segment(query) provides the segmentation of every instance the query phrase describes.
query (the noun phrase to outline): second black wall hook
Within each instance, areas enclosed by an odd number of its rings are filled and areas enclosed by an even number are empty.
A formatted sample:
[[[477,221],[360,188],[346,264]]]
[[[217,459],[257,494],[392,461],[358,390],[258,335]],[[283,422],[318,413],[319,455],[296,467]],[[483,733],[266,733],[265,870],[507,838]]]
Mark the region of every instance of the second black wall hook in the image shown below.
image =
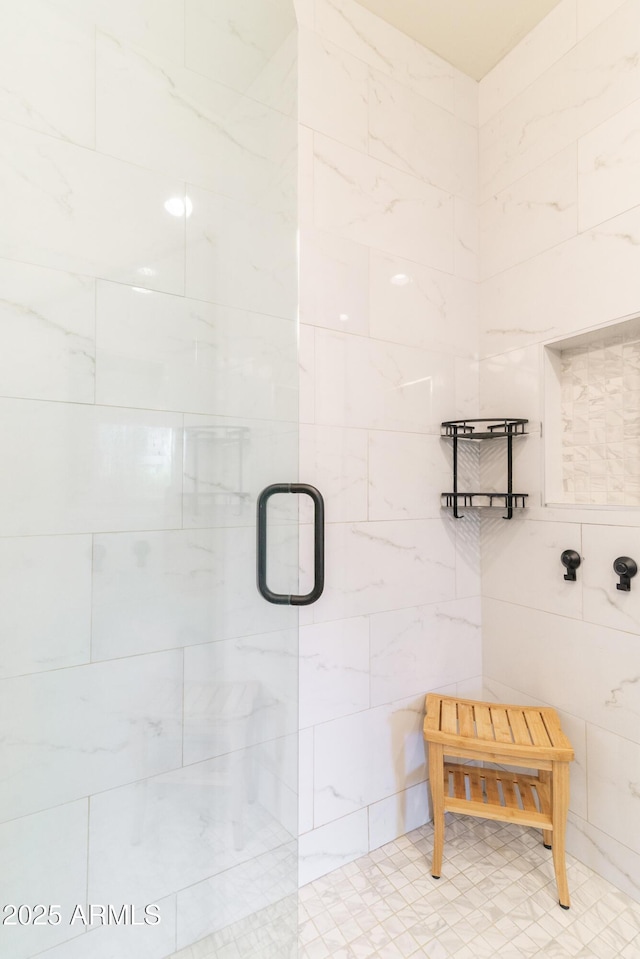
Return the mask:
[[[620,577],[620,581],[616,586],[617,589],[623,591],[630,591],[630,579],[636,575],[638,567],[636,561],[628,557],[618,557],[613,564],[614,572]]]
[[[581,558],[579,553],[574,550],[565,550],[561,555],[561,562],[566,567],[567,572],[564,576],[565,581],[576,581],[576,571],[581,563]]]

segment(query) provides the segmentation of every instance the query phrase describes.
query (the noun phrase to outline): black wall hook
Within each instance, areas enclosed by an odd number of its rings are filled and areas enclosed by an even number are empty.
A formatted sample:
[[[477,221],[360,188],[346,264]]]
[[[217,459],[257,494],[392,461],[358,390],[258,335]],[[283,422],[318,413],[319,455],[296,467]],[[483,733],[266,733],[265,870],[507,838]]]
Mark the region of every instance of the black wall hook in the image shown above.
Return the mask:
[[[613,564],[614,572],[620,577],[620,581],[616,587],[619,591],[630,591],[630,579],[636,575],[638,569],[637,564],[634,560],[628,557],[618,557]]]
[[[561,563],[567,568],[567,572],[564,576],[564,580],[569,581],[576,581],[576,570],[581,564],[581,558],[578,552],[574,550],[565,550],[561,555]]]

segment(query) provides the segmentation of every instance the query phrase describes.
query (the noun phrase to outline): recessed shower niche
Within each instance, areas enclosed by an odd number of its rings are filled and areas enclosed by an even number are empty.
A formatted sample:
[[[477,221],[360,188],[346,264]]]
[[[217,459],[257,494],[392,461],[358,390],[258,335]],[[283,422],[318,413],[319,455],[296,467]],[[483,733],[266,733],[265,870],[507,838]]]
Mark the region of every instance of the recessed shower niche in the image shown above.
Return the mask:
[[[545,348],[545,499],[548,504],[562,504],[636,508],[640,506],[640,316],[635,316],[588,333],[558,341]]]

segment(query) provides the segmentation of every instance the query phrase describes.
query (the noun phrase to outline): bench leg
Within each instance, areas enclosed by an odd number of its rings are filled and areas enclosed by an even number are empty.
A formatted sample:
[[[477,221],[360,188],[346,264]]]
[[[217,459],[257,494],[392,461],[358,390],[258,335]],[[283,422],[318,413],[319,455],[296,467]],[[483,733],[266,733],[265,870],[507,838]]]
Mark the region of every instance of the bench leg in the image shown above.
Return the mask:
[[[552,796],[552,782],[550,773],[545,770],[540,770],[538,774],[541,783],[545,784],[548,788],[550,797]],[[552,848],[552,830],[542,830],[543,842],[545,848],[550,849]]]
[[[431,791],[434,828],[434,843],[432,867],[432,876],[440,879],[441,872],[444,837],[444,760],[442,744],[429,743],[429,775]]]
[[[553,771],[552,817],[553,821],[553,859],[560,904],[565,910],[570,908],[570,900],[566,873],[565,840],[566,825],[569,802],[569,767],[567,762],[553,762]]]

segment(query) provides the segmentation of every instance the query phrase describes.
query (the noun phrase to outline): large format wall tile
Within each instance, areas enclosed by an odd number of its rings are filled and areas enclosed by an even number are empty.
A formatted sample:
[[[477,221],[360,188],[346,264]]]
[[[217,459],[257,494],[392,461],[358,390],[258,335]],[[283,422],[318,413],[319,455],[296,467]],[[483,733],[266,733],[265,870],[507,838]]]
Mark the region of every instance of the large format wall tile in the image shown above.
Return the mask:
[[[85,799],[30,816],[20,814],[22,818],[0,826],[0,855],[5,866],[0,876],[0,895],[3,905],[3,919],[10,917],[3,904],[58,905],[61,918],[60,924],[2,924],[0,934],[0,947],[4,955],[13,959],[26,959],[41,951],[86,932],[81,922],[70,926],[74,905],[86,903],[86,893],[88,805]]]
[[[480,202],[532,170],[608,118],[637,99],[640,94],[640,38],[637,27],[640,10],[637,0],[628,0],[600,29],[588,35],[480,129]]]
[[[597,27],[610,16],[614,14],[617,8],[623,5],[628,0],[577,0],[577,16],[578,36],[581,37],[589,33]]]
[[[97,41],[97,148],[102,152],[172,176],[177,176],[203,188],[249,202],[258,202],[282,180],[282,167],[296,153],[296,128],[294,120],[195,72],[122,45],[116,38],[98,33]]]
[[[640,855],[640,783],[638,773],[640,766],[640,744],[610,733],[593,725],[587,724],[589,822],[599,829],[605,831],[634,852]]]
[[[3,27],[0,37],[0,116],[43,133],[91,147],[95,138],[95,55],[93,30],[89,26],[73,19],[43,0],[24,0],[19,4],[8,6],[3,10]],[[34,20],[38,22],[38,29],[33,29]]]
[[[369,851],[368,816],[366,809],[362,809],[301,835],[299,841],[299,868],[300,884],[304,885],[364,855]]]
[[[0,678],[61,668],[88,662],[90,655],[91,625],[91,536],[61,537],[34,537],[0,538],[0,580],[3,585],[3,598],[0,607]]]
[[[321,424],[422,433],[439,432],[441,421],[450,417],[455,400],[454,359],[450,354],[429,351],[367,338],[317,329],[315,339],[315,420]]]
[[[159,56],[166,56],[175,62],[182,63],[184,58],[184,0],[49,0],[54,6],[75,18],[116,36],[127,43],[135,44]]]
[[[480,287],[481,355],[491,355],[587,329],[637,312],[640,292],[640,276],[637,269],[637,247],[640,242],[640,208],[636,207],[520,264],[484,282]]]
[[[275,316],[297,318],[297,265],[295,224],[296,220],[294,208],[283,212],[281,202],[276,210],[248,204],[194,187],[187,187],[193,210],[187,218],[186,241],[186,292],[189,297]]]
[[[2,774],[5,785],[0,802],[0,819],[5,820],[65,802],[169,769],[179,763],[181,754],[180,724],[182,717],[182,661],[180,652],[169,652],[146,657],[133,657],[113,663],[94,664],[2,681],[2,728],[6,731],[2,748]]]
[[[366,617],[350,619],[300,627],[300,727],[305,728],[369,708],[369,623]]]
[[[618,842],[607,833],[602,831],[583,819],[570,813],[567,828],[567,845],[572,854],[576,856],[603,877],[627,893],[637,901],[640,901],[640,856],[632,851],[628,846]]]
[[[368,140],[368,92],[369,70],[366,64],[312,31],[299,29],[299,122],[356,149],[366,151]]]
[[[295,482],[298,474],[298,431],[294,422],[274,422],[267,420],[247,420],[234,417],[209,417],[186,414],[185,418],[183,526],[193,528],[255,526],[255,505],[258,494],[268,483]],[[277,522],[291,525],[297,518],[297,497],[279,494],[270,500],[269,513]],[[290,556],[285,545],[282,558]]]
[[[376,72],[371,83],[369,98],[369,154],[378,159],[449,193],[463,197],[475,203],[477,187],[477,158],[478,140],[476,127],[459,120],[448,111],[413,93],[402,84]]]
[[[235,0],[218,0],[213,4],[206,0],[185,0],[186,40],[185,51],[186,65],[192,70],[225,84],[242,93],[251,90],[260,94],[260,85],[255,82],[297,25],[292,0],[272,0],[268,5],[259,0],[250,0],[239,6]]]
[[[483,277],[488,277],[503,270],[569,238],[577,233],[577,208],[576,145],[572,144],[551,159],[486,201],[480,208],[481,273]]]
[[[298,638],[296,629],[291,629],[189,647],[184,654],[184,738],[183,761],[187,765],[235,751],[266,741],[289,735],[297,729],[298,709],[296,690]]]
[[[7,396],[89,403],[94,401],[95,379],[95,285],[92,279],[7,260],[0,260],[0,283],[3,291],[0,300],[0,394]]]
[[[475,282],[407,260],[385,254],[372,249],[370,255],[370,335],[375,338],[422,348],[473,356],[477,351],[477,288]],[[348,332],[360,332],[349,327]]]
[[[315,219],[317,227],[397,255],[415,259],[427,265],[453,272],[453,200],[450,195],[426,182],[315,133],[314,138],[314,185]]]
[[[481,126],[569,51],[576,41],[576,0],[563,0],[523,38],[479,83],[479,122]],[[612,0],[603,0],[610,6]],[[594,0],[586,0],[588,4]]]
[[[255,529],[249,526],[240,528],[121,533],[95,536],[92,620],[92,657],[96,661],[204,643],[295,627],[297,612],[290,607],[267,604],[258,593],[255,583]]]
[[[407,695],[422,695],[452,683],[480,675],[482,668],[480,653],[480,598],[472,598],[375,614],[371,615],[371,704],[376,706],[391,702]]]
[[[184,216],[172,215],[164,206],[169,201],[183,202],[185,194],[184,184],[181,180],[147,171],[138,167],[9,123],[3,123],[0,129],[0,176],[4,190],[2,220],[0,226],[0,256],[181,294],[184,287]]]
[[[222,874],[203,881],[178,892],[177,908],[178,947],[186,949],[214,932],[247,918],[247,936],[251,935],[252,946],[257,956],[262,949],[270,951],[276,942],[291,948],[297,937],[292,920],[297,916],[297,851],[296,843],[288,843],[279,848],[257,856],[249,862],[233,867]],[[279,904],[277,917],[271,924],[257,928],[253,916],[275,902]],[[288,910],[285,897],[291,897]]]
[[[331,561],[327,562],[325,592],[311,610],[315,622],[346,618],[374,612],[449,600],[455,597],[456,550],[454,540],[440,518],[435,519],[354,524],[331,524],[326,530],[326,552]]]
[[[640,101],[636,101],[581,137],[578,143],[578,175],[579,229],[584,230],[640,204]]]
[[[325,502],[325,518],[327,523],[364,521],[368,518],[367,495],[368,456],[367,431],[329,426],[315,426],[302,424],[299,433],[300,455],[300,481],[307,482],[310,478],[323,495]],[[307,496],[300,498],[300,522],[313,522],[313,505]]]
[[[523,616],[521,606],[486,598],[483,602],[483,657],[485,674],[527,694],[616,734],[636,741],[640,739],[640,691],[636,680],[637,636],[627,633],[532,609]],[[547,668],[549,661],[554,663],[554,669]]]
[[[455,103],[454,76],[457,72],[453,67],[428,49],[374,15],[353,0],[316,0],[315,28],[320,34],[371,66],[392,77],[433,102],[453,112]]]
[[[588,621],[628,632],[636,635],[640,633],[640,593],[637,586],[638,580],[632,580],[630,592],[618,590],[619,578],[613,570],[613,561],[619,557],[631,557],[640,563],[640,529],[636,528],[598,525],[584,525],[583,532],[584,565],[583,569],[584,591],[584,618]]]
[[[190,766],[93,796],[91,802],[88,895],[92,902],[151,902],[249,861],[290,841],[291,837],[258,802],[251,802],[251,764],[259,760],[260,746]]]
[[[291,321],[112,283],[99,282],[97,294],[96,339],[96,399],[98,403],[121,406],[189,411],[237,417],[258,416],[265,419],[294,419],[297,412],[296,395],[292,386],[296,373],[296,329]],[[252,389],[247,389],[247,377],[251,374]]]
[[[441,517],[441,494],[451,486],[451,474],[450,445],[439,436],[378,430],[369,432],[368,462],[369,506],[368,519],[373,520],[422,519]]]
[[[161,921],[157,923],[139,921],[145,916],[145,907],[151,904],[146,901],[134,903],[136,924],[108,925],[95,925],[85,930],[87,935],[79,936],[47,951],[46,955],[47,959],[112,959],[116,956],[120,959],[164,959],[169,954],[173,953],[176,947],[176,906],[175,895],[155,901]],[[114,904],[117,915],[121,908],[120,902]]]
[[[304,323],[351,333],[367,335],[369,331],[369,249],[365,246],[330,234],[308,229],[301,232],[300,259],[300,320]]]
[[[392,796],[369,805],[369,849],[374,850],[425,824],[430,819],[429,800],[429,791],[426,783],[419,783]]]
[[[353,812],[365,805],[390,796],[426,779],[425,751],[422,733],[424,714],[424,700],[421,696],[411,700],[405,700],[358,713],[316,727],[314,737],[314,824],[318,826]]]
[[[0,534],[18,535],[177,527],[181,520],[181,460],[182,416],[175,414],[20,400],[2,400],[0,404],[0,432],[2,447],[12,466],[0,478],[0,501],[5,505],[0,514]]]
[[[580,524],[537,522],[519,516],[506,524],[500,519],[487,519],[482,528],[482,595],[496,599],[506,599],[511,603],[578,619],[582,617],[583,587],[584,574],[581,567],[576,582],[564,581],[565,568],[561,563],[560,556],[565,549],[573,549],[582,555],[583,549]]]

